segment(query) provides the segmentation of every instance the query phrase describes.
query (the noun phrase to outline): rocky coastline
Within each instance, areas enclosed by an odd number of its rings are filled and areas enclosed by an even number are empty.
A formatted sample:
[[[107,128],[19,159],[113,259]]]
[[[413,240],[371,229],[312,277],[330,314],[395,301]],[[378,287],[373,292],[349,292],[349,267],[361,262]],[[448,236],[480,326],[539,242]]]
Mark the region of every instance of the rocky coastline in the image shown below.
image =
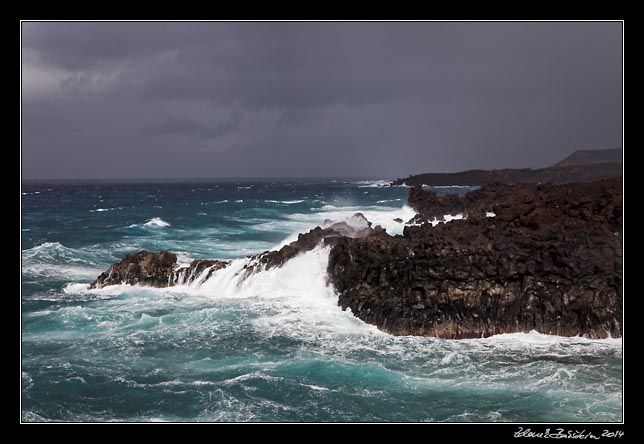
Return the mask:
[[[427,218],[435,216],[433,202],[445,202],[452,212],[464,213],[466,218],[433,227],[429,224],[405,227],[403,236],[378,235],[357,239],[341,239],[330,252],[329,275],[339,295],[339,304],[363,320],[393,334],[434,336],[444,338],[477,338],[495,334],[530,331],[567,336],[583,335],[593,338],[620,337],[622,330],[622,223],[621,178],[604,181],[561,185],[515,185],[492,184],[469,193],[461,200],[456,196],[438,198],[431,191],[411,190],[409,203]]]
[[[290,259],[323,243],[331,247],[328,266],[328,278],[338,294],[338,304],[364,321],[395,335],[420,335],[456,339],[486,337],[495,334],[530,331],[567,336],[582,335],[593,338],[618,337],[622,335],[622,179],[618,177],[589,183],[547,184],[488,184],[461,197],[454,195],[441,197],[419,186],[410,188],[408,204],[419,213],[405,228],[402,236],[392,236],[379,226],[374,227],[358,212],[350,221],[338,222],[327,221],[282,248],[252,256],[244,270],[248,275],[281,265]],[[141,252],[129,255],[99,276],[89,287],[96,288],[117,284],[133,284],[165,287],[206,279],[217,270],[228,266],[228,261],[196,260],[186,267],[178,267],[176,255],[165,251],[159,253]],[[464,218],[433,226],[430,222],[461,213]]]
[[[509,184],[522,183],[552,183],[557,184],[573,182],[589,182],[621,176],[623,167],[622,158],[622,149],[593,150],[577,150],[566,158],[548,167],[535,169],[529,168],[512,168],[489,170],[483,170],[477,169],[451,173],[426,173],[409,176],[403,179],[399,178],[392,182],[392,185],[407,185],[450,186],[454,185],[473,186],[479,186],[497,182]]]

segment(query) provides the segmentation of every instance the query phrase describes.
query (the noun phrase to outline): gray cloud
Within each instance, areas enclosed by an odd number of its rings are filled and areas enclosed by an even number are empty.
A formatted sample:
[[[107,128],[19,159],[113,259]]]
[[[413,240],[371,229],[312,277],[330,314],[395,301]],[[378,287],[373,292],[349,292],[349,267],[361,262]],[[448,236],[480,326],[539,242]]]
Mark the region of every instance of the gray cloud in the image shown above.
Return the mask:
[[[541,166],[552,163],[577,148],[621,147],[621,23],[219,23],[42,23],[23,23],[23,172],[26,177],[136,177],[357,175],[398,176],[413,172],[518,166]],[[145,165],[110,167],[122,149],[132,159],[147,159]]]
[[[143,135],[150,135],[164,136],[171,135],[193,135],[198,138],[203,139],[210,139],[216,134],[212,129],[204,125],[199,124],[191,120],[178,118],[168,114],[162,114],[157,116],[143,128]]]

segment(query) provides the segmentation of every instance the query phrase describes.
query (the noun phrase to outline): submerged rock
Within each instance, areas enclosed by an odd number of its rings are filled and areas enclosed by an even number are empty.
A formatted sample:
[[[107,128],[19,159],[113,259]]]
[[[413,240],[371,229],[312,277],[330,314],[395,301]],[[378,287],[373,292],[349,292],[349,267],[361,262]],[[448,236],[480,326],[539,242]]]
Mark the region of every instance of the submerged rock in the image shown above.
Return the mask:
[[[512,186],[493,184],[467,194],[461,201],[468,218],[433,227],[428,224],[405,228],[403,236],[374,236],[358,239],[341,238],[331,252],[328,267],[329,277],[339,294],[339,305],[363,320],[393,334],[435,336],[445,338],[468,338],[489,336],[494,334],[535,330],[542,333],[572,336],[579,334],[594,337],[621,336],[622,314],[622,225],[621,178],[585,184]],[[435,194],[422,199],[423,190],[412,191],[417,202],[436,202]],[[480,217],[491,210],[497,215],[493,218]]]

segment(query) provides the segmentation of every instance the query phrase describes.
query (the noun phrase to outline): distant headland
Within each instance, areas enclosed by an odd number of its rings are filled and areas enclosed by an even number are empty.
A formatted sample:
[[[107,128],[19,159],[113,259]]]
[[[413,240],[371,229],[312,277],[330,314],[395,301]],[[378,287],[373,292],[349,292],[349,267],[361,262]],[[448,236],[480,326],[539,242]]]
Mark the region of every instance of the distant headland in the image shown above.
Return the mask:
[[[481,186],[489,183],[500,182],[508,184],[523,183],[552,183],[587,182],[606,179],[622,175],[622,148],[593,150],[575,150],[571,155],[549,167],[537,169],[525,168],[518,169],[470,170],[452,173],[427,173],[415,175],[393,181],[392,185],[411,185],[446,186],[452,185],[475,186]]]

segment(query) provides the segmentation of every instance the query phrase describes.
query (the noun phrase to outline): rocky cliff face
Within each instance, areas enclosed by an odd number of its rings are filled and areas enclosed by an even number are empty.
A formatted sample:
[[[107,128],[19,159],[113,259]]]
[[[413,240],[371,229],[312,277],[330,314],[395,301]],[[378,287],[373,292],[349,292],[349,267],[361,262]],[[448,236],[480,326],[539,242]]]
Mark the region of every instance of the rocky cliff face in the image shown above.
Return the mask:
[[[340,239],[331,251],[328,272],[331,280],[339,294],[339,304],[345,309],[349,307],[356,316],[390,333],[435,336],[445,338],[470,338],[502,333],[536,330],[543,333],[570,336],[580,334],[592,337],[621,336],[622,292],[621,178],[587,184],[513,186],[493,184],[467,194],[460,204],[469,218],[432,227],[428,224],[405,228],[404,235],[393,237],[384,233],[360,239]],[[414,201],[429,202],[437,199],[434,195],[422,200],[417,189]],[[497,217],[480,217],[488,212],[494,212]]]

